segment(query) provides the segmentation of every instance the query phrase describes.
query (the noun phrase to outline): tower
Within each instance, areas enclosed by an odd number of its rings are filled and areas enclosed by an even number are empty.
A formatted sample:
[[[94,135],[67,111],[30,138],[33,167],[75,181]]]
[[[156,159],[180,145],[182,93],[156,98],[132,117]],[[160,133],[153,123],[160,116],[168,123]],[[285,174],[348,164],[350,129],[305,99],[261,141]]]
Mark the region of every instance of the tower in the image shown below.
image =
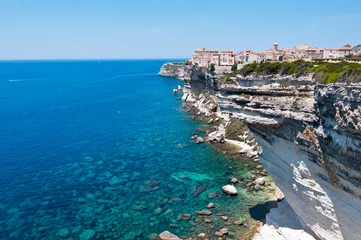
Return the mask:
[[[274,44],[274,49],[275,51],[279,51],[278,48],[278,43],[276,41]]]

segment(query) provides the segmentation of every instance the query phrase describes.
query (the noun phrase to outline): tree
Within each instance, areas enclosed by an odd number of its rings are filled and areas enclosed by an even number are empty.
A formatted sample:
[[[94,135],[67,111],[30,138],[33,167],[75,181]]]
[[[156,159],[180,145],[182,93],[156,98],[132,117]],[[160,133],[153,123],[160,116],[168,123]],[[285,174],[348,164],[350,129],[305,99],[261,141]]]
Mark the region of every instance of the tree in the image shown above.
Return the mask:
[[[233,64],[231,70],[232,71],[234,72],[237,71],[237,64]]]
[[[215,70],[215,64],[211,63],[213,64],[210,64],[210,72],[214,72]]]

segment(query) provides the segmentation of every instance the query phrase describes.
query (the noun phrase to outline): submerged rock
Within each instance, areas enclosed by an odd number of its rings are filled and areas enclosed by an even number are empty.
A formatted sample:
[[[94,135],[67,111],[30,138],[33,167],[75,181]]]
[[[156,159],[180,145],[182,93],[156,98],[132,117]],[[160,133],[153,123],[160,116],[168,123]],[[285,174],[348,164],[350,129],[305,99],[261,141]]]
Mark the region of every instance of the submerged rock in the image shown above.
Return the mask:
[[[203,143],[204,141],[205,140],[201,137],[197,137],[196,142],[197,143]]]
[[[233,183],[238,183],[239,182],[237,178],[233,177],[231,179],[232,184]]]
[[[181,214],[181,219],[185,220],[189,220],[191,217],[191,215],[189,214]]]
[[[59,230],[56,234],[58,236],[64,238],[68,237],[70,234],[70,233],[69,229],[65,228],[63,228]]]
[[[80,235],[79,238],[81,240],[87,240],[92,239],[95,235],[95,230],[89,229],[84,230]]]
[[[162,240],[182,240],[179,237],[168,231],[166,231],[162,232],[159,236],[159,239]]]
[[[210,215],[213,213],[209,210],[202,210],[200,211],[199,211],[194,212],[198,215]]]
[[[207,207],[207,208],[211,209],[209,208],[214,208],[214,204],[212,202],[208,204]]]
[[[222,187],[223,192],[224,192],[229,195],[237,195],[238,193],[235,187],[231,185],[226,185]]]

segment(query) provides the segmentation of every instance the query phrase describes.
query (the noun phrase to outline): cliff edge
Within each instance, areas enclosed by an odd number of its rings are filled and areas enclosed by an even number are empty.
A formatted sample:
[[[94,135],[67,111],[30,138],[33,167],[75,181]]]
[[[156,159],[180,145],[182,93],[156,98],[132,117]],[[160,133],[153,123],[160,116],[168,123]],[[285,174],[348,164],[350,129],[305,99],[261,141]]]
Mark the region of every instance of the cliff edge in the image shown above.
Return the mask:
[[[285,75],[280,77],[273,75],[257,75],[257,77],[229,76],[215,76],[203,70],[192,68],[190,78],[185,81],[186,92],[187,96],[199,94],[203,91],[209,93],[217,103],[222,115],[233,117],[246,124],[248,136],[252,136],[256,143],[253,150],[262,147],[258,151],[260,160],[269,174],[273,177],[277,186],[282,190],[293,215],[297,221],[297,226],[318,239],[361,239],[361,139],[361,87],[359,83],[345,84],[356,81],[344,79],[343,83],[327,84],[321,84],[314,79],[314,75],[304,76]],[[278,224],[268,219],[269,225],[275,226],[279,234],[286,220]],[[282,239],[291,239],[284,235]],[[253,142],[248,137],[246,142]]]

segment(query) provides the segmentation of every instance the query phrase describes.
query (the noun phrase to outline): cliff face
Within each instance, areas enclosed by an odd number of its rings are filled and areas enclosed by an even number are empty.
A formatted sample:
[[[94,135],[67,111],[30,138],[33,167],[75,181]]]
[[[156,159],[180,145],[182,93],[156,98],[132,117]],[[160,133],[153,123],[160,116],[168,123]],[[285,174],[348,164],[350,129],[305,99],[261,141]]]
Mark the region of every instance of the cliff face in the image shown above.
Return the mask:
[[[192,72],[192,65],[189,65],[185,63],[165,63],[161,68],[159,73],[157,73],[161,76],[169,77],[173,77],[181,79],[181,80],[190,79],[190,76]]]
[[[353,50],[358,54],[361,54],[361,44],[358,45],[354,47],[353,46]]]
[[[360,239],[361,233],[361,103],[361,86],[356,84],[348,86],[344,85],[315,85],[312,79],[299,79],[287,78],[277,79],[266,77],[242,79],[237,79],[237,84],[219,84],[218,80],[204,72],[194,71],[186,82],[191,92],[198,93],[203,89],[212,93],[217,97],[221,112],[232,116],[247,124],[257,142],[262,148],[260,159],[266,169],[274,179],[277,185],[283,192],[300,225],[304,229],[317,238],[324,239]]]

